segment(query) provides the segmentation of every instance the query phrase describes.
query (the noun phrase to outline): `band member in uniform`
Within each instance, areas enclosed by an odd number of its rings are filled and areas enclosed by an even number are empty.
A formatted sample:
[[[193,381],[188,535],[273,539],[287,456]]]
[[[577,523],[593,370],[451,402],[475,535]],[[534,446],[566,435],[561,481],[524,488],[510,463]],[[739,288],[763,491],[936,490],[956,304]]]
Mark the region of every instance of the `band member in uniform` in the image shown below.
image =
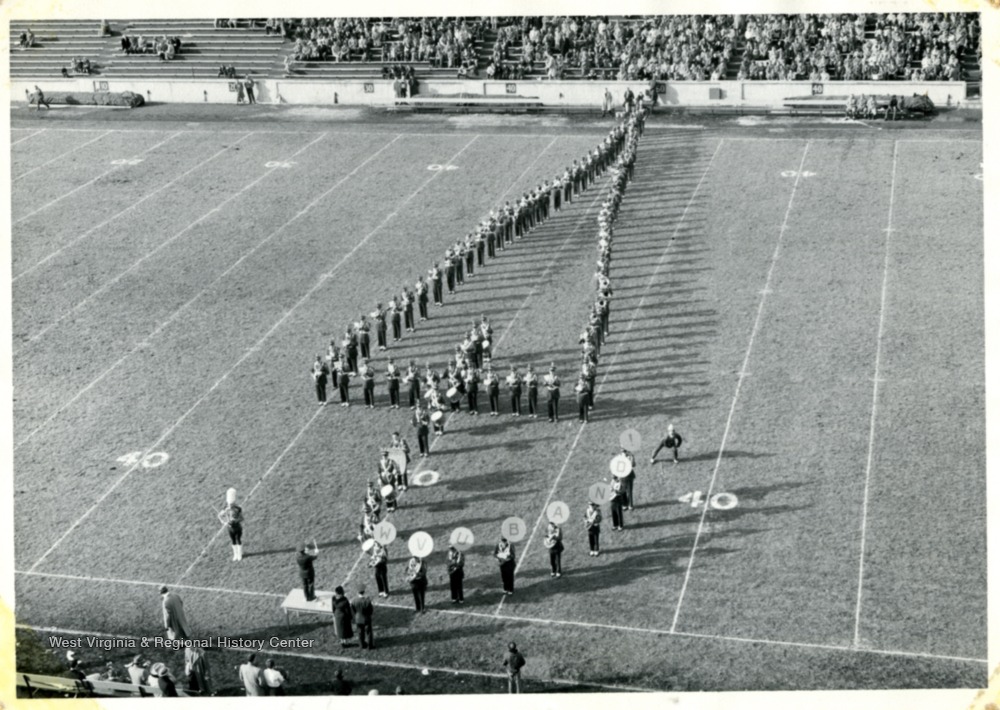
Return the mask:
[[[367,515],[371,515],[378,519],[381,515],[382,496],[379,489],[372,480],[368,480],[363,508],[363,512]]]
[[[499,416],[499,397],[500,393],[499,384],[499,379],[493,371],[491,366],[487,364],[486,371],[483,379],[483,383],[488,395],[490,407],[491,416]]]
[[[359,351],[357,334],[350,325],[344,337],[344,350],[346,351],[348,371],[355,376],[358,374],[358,357]]]
[[[444,407],[439,390],[437,388],[429,389],[429,403],[428,407],[431,412],[431,420],[435,435],[440,436],[444,434],[444,424],[445,420],[444,415]],[[435,412],[440,413],[441,417],[434,418],[433,415]]]
[[[326,359],[328,370],[332,379],[331,382],[334,389],[338,386],[336,366],[340,359],[340,351],[337,346],[335,338],[331,338],[328,347],[326,355]]]
[[[375,408],[375,372],[374,368],[366,358],[363,363],[360,372],[363,382],[363,393],[366,406],[373,409]]]
[[[386,508],[388,513],[392,513],[397,509],[396,490],[402,482],[402,476],[396,464],[388,455],[388,449],[383,449],[380,459],[378,463],[377,472],[381,486],[390,486],[394,489],[392,493],[385,495]]]
[[[387,348],[387,333],[386,312],[381,303],[377,303],[376,308],[371,314],[375,324],[377,343],[380,351],[385,351]]]
[[[596,363],[591,359],[585,359],[581,369],[582,376],[586,378],[588,395],[588,409],[594,409],[594,400],[596,385],[596,376],[597,372]]]
[[[520,403],[522,391],[521,383],[521,379],[517,372],[515,366],[511,365],[510,372],[506,378],[506,382],[510,396],[511,405],[512,409],[511,416],[515,416],[519,417],[521,408]]]
[[[412,332],[415,330],[414,311],[413,307],[415,296],[408,288],[404,287],[400,299],[400,305],[402,309],[404,325],[407,332]]]
[[[551,571],[551,577],[561,577],[561,555],[564,548],[562,540],[562,532],[560,527],[553,522],[549,522],[544,545],[549,550],[549,554]]]
[[[456,260],[449,248],[445,253],[444,266],[444,270],[449,294],[453,294],[455,290],[456,274]]]
[[[396,342],[402,338],[402,319],[403,307],[400,299],[393,298],[389,304],[391,322],[393,334],[393,341]]]
[[[476,255],[478,268],[482,268],[484,266],[484,262],[486,246],[486,238],[483,231],[487,228],[482,225],[476,233],[475,238]]]
[[[236,502],[236,488],[229,488],[226,493],[226,507],[218,513],[220,521],[227,529],[231,542],[233,553],[233,561],[242,561],[242,553],[243,510]]]
[[[498,560],[503,589],[503,593],[511,596],[514,592],[514,576],[516,565],[514,546],[502,535],[494,550],[494,557]]]
[[[464,603],[463,584],[464,576],[464,554],[455,547],[450,545],[448,552],[448,568],[451,596],[452,603]]]
[[[457,242],[453,248],[453,260],[455,264],[455,276],[457,285],[464,285],[464,274],[465,248],[461,243]]]
[[[619,531],[624,529],[624,485],[621,479],[613,476],[611,484],[611,498],[610,502],[612,515],[613,530]]]
[[[357,328],[358,334],[358,341],[361,357],[364,359],[370,359],[370,325],[367,320],[366,316],[362,314],[360,323]]]
[[[350,367],[345,356],[342,354],[338,376],[338,388],[341,401],[341,406],[345,407],[349,406]]]
[[[394,363],[393,358],[389,358],[387,365],[386,378],[390,403],[390,408],[395,409],[399,409],[399,395],[401,374],[398,368]]]
[[[418,448],[421,458],[425,458],[429,455],[430,449],[428,440],[430,424],[429,414],[422,408],[418,401],[413,417],[412,422],[417,432]]]
[[[401,451],[405,459],[405,464],[401,472],[401,482],[400,489],[404,491],[408,489],[408,470],[411,459],[409,446],[405,439],[403,439],[398,431],[392,432],[392,439],[389,447],[390,451]]]
[[[624,497],[624,505],[626,510],[632,511],[634,508],[634,484],[636,477],[635,459],[631,452],[622,447],[621,455],[628,459],[631,465],[631,469],[628,475],[622,477]]]
[[[465,266],[467,274],[470,278],[474,276],[476,249],[472,233],[470,233],[466,238],[464,247],[465,255]]]
[[[327,366],[322,360],[321,356],[318,354],[311,370],[311,374],[314,380],[315,388],[319,406],[325,406],[327,401],[326,396],[326,389],[328,380],[329,370]]]
[[[575,386],[575,390],[578,407],[578,419],[582,422],[589,422],[589,409],[590,395],[588,383],[585,376],[581,374]]]
[[[357,537],[358,541],[363,543],[366,540],[374,537],[374,527],[379,522],[380,516],[373,511],[369,510],[366,501],[362,506],[362,519],[359,525],[359,533]]]
[[[528,364],[526,373],[523,379],[524,384],[527,389],[528,409],[530,418],[537,418],[538,383],[538,379],[533,370],[532,366]]]
[[[559,414],[560,381],[556,373],[556,369],[553,363],[549,369],[548,373],[545,377],[545,386],[547,391],[548,399],[547,403],[548,409],[548,418],[550,422],[559,422]]]
[[[449,404],[451,412],[456,412],[461,410],[461,400],[462,392],[465,388],[465,384],[460,375],[457,367],[454,363],[449,366],[448,374],[449,392],[454,388],[454,393],[449,396]]]
[[[387,598],[389,596],[388,573],[387,571],[388,565],[387,549],[376,541],[370,553],[369,567],[373,567],[377,586],[379,597]]]
[[[478,415],[479,372],[475,367],[471,367],[467,370],[466,377],[466,389],[469,411],[469,415]]]
[[[683,441],[681,435],[674,430],[673,424],[668,424],[667,433],[666,437],[662,440],[650,459],[651,464],[656,462],[656,456],[661,449],[673,449],[673,463],[678,464],[678,450]]]
[[[314,538],[310,549],[309,543],[305,543],[300,547],[296,557],[305,598],[306,602],[315,600],[315,572],[313,564],[314,560],[318,557],[319,549]]]
[[[415,284],[416,298],[418,306],[418,310],[420,321],[424,321],[428,320],[428,286],[421,275]]]
[[[404,383],[408,385],[409,401],[410,410],[416,408],[420,398],[420,380],[418,370],[413,360],[409,360],[407,372],[404,378]]]
[[[438,263],[435,263],[430,272],[430,279],[432,283],[433,301],[436,306],[443,306],[443,275]]]
[[[420,557],[412,556],[408,564],[407,575],[407,579],[411,587],[415,604],[415,613],[423,613],[425,610],[425,596],[427,585],[426,567],[424,562]]]
[[[592,556],[598,556],[600,549],[600,529],[602,518],[600,507],[597,503],[591,502],[585,513],[585,525],[588,533],[589,553]]]

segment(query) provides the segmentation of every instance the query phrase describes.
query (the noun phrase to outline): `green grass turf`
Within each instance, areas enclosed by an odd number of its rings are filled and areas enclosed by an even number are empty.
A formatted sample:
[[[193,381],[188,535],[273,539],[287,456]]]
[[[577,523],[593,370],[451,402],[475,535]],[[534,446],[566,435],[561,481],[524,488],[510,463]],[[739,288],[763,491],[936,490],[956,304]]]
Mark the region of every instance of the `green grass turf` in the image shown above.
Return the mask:
[[[813,141],[794,199],[714,489],[737,494],[739,507],[707,515],[674,636],[671,627],[702,511],[675,500],[686,491],[708,491],[733,396],[795,180],[779,173],[798,169],[806,142],[649,130],[616,233],[612,333],[603,357],[595,418],[581,433],[566,395],[562,423],[457,415],[426,466],[442,473],[437,486],[409,491],[394,519],[402,539],[391,547],[392,605],[379,611],[380,657],[492,672],[497,646],[515,637],[532,660],[532,675],[635,687],[700,690],[977,686],[986,680],[984,664],[851,651],[860,526],[892,151],[890,140]],[[292,549],[307,535],[320,539],[319,587],[370,579],[354,540],[363,481],[372,475],[378,446],[398,427],[410,438],[407,410],[316,409],[305,369],[331,333],[420,272],[509,188],[534,184],[595,143],[593,134],[544,137],[458,134],[400,141],[226,277],[16,452],[18,569],[26,569],[123,473],[116,456],[151,446],[352,247],[378,227],[367,243],[297,308],[157,446],[171,457],[159,470],[137,470],[38,567],[43,572],[142,580],[283,595],[296,582]],[[315,179],[306,184],[277,175],[166,247],[107,292],[15,357],[15,441],[131,349],[233,262],[352,167],[326,170],[342,151],[366,155],[358,138],[303,153]],[[943,545],[911,546],[920,530],[875,521],[902,517],[889,502],[902,477],[934,490],[932,473],[913,460],[905,469],[874,468],[870,525],[862,638],[867,648],[984,658],[985,565],[982,515],[926,507]],[[569,396],[579,333],[593,291],[596,193],[591,191],[473,279],[391,354],[441,366],[470,320],[486,312],[497,330],[499,363],[559,364]],[[929,222],[944,210],[956,245],[951,269],[937,271],[935,249],[917,247],[899,267],[916,269],[914,288],[934,274],[937,292],[967,286],[943,301],[939,324],[954,327],[947,351],[981,377],[981,258],[973,248],[981,231],[978,183],[944,193],[934,182],[907,183],[897,174],[897,220],[912,209]],[[41,625],[130,633],[155,631],[159,609],[155,587],[19,575],[19,618]],[[621,430],[640,430],[638,505],[622,534],[605,525],[602,558],[588,558],[580,516],[589,484],[606,476]],[[465,615],[451,613],[441,552],[431,559],[431,613],[414,619],[406,607],[403,540],[416,529],[430,531],[440,551],[452,528],[471,526],[480,543],[468,554]],[[503,517],[519,514],[533,528],[549,496],[571,505],[563,579],[550,580],[541,539],[520,543],[519,593],[500,605],[499,578],[489,553]],[[198,630],[279,634],[278,597],[183,589]],[[230,484],[245,494],[268,474],[247,505],[247,561],[234,566],[221,536],[187,573],[217,530],[209,511]],[[973,418],[937,408],[932,419],[949,437],[965,435],[972,451],[950,485],[982,492],[982,399]],[[144,253],[111,229],[75,251],[89,273],[105,275],[116,253],[123,269]],[[684,465],[650,467],[645,461],[667,421],[675,421],[687,440]],[[978,142],[950,148],[949,185],[978,163]],[[896,401],[886,394],[920,432],[930,413],[922,389]],[[54,373],[48,357],[83,341],[83,374]],[[921,362],[942,364],[938,331],[923,327],[914,335]],[[879,434],[876,457],[916,456],[912,443]],[[185,207],[201,193],[194,189],[169,228],[145,236],[164,240],[203,212]],[[88,292],[82,278],[43,307],[53,315]],[[36,282],[15,283],[15,309],[46,290],[42,270]],[[919,173],[927,146],[899,145],[907,175]],[[403,200],[464,145],[459,170],[441,173],[405,205]],[[306,622],[292,627],[334,650],[327,629]],[[744,643],[733,637],[843,646],[838,649]],[[890,590],[909,585],[909,615],[899,615]],[[925,569],[946,555],[956,559],[925,584]],[[886,339],[882,378],[899,379]],[[225,168],[211,164],[191,176],[194,184]],[[970,376],[956,372],[943,386],[952,392]],[[253,178],[241,172],[219,202]],[[368,153],[390,138],[365,137]],[[20,331],[38,330],[26,315]]]

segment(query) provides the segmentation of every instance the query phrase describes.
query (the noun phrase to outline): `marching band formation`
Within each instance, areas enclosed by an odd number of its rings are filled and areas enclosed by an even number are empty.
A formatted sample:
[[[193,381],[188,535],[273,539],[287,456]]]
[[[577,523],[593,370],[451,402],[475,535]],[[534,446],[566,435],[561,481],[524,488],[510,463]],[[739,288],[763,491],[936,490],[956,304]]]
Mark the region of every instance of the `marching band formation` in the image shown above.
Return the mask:
[[[325,357],[317,355],[310,371],[320,407],[326,404],[328,382],[339,390],[341,407],[349,407],[351,378],[361,378],[365,407],[377,408],[376,370],[372,362],[375,347],[381,354],[430,317],[428,305],[443,306],[445,290],[451,295],[500,251],[507,250],[608,171],[613,173],[598,218],[597,294],[581,337],[581,363],[575,386],[579,421],[588,422],[593,408],[599,355],[609,333],[611,289],[610,268],[614,227],[625,189],[633,176],[638,142],[643,130],[645,114],[641,106],[626,112],[602,143],[552,182],[546,181],[512,205],[509,201],[489,214],[474,231],[446,251],[444,257],[413,285],[348,325],[340,341],[331,338]],[[480,414],[479,392],[484,389],[491,417],[501,415],[501,385],[506,388],[510,416],[538,418],[540,387],[546,389],[548,421],[559,422],[561,382],[553,363],[540,379],[530,364],[523,373],[513,363],[504,377],[494,361],[494,331],[486,315],[471,324],[442,371],[434,370],[428,361],[422,371],[412,359],[402,368],[387,356],[384,379],[390,409],[399,409],[405,395],[416,433],[419,457],[430,455],[429,434],[444,435],[445,412],[460,413],[464,399],[469,416]],[[376,528],[385,516],[398,511],[400,494],[409,488],[410,446],[397,430],[379,457],[374,478],[366,483],[357,535],[375,576],[379,597],[389,597],[387,541],[376,540]],[[234,561],[242,560],[243,510],[236,502],[236,489],[229,489],[219,519],[230,535]],[[514,593],[515,552],[513,544],[502,535],[493,550],[506,596]],[[447,552],[452,604],[464,603],[464,553],[453,545]],[[427,582],[426,563],[415,554],[406,567],[416,612],[423,611]],[[553,578],[562,577],[562,527],[550,521],[544,540]],[[615,529],[623,528],[622,509],[632,509],[631,481],[613,478],[611,503]],[[313,561],[319,553],[315,542],[298,550],[298,562],[307,601],[314,597]],[[598,556],[601,518],[600,505],[592,501],[585,513],[591,556]]]

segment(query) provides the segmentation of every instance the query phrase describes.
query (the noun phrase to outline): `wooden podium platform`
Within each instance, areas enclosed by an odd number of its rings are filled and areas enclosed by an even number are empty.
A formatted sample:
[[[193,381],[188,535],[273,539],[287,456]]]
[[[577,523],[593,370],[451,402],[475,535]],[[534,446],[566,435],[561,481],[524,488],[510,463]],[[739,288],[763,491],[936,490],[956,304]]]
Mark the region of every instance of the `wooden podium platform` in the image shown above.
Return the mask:
[[[316,599],[312,601],[306,601],[303,589],[299,587],[291,590],[281,604],[280,609],[285,613],[286,625],[290,625],[289,618],[289,613],[306,614],[333,616],[332,599],[335,593],[328,591],[315,591]]]

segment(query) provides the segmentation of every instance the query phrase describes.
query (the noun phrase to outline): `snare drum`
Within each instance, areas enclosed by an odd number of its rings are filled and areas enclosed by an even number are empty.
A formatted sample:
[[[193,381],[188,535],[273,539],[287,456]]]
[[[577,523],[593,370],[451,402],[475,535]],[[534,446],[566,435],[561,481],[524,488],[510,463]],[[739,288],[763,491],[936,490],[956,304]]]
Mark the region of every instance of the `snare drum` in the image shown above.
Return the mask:
[[[438,423],[443,417],[444,413],[439,410],[432,413],[430,418],[432,422]]]

